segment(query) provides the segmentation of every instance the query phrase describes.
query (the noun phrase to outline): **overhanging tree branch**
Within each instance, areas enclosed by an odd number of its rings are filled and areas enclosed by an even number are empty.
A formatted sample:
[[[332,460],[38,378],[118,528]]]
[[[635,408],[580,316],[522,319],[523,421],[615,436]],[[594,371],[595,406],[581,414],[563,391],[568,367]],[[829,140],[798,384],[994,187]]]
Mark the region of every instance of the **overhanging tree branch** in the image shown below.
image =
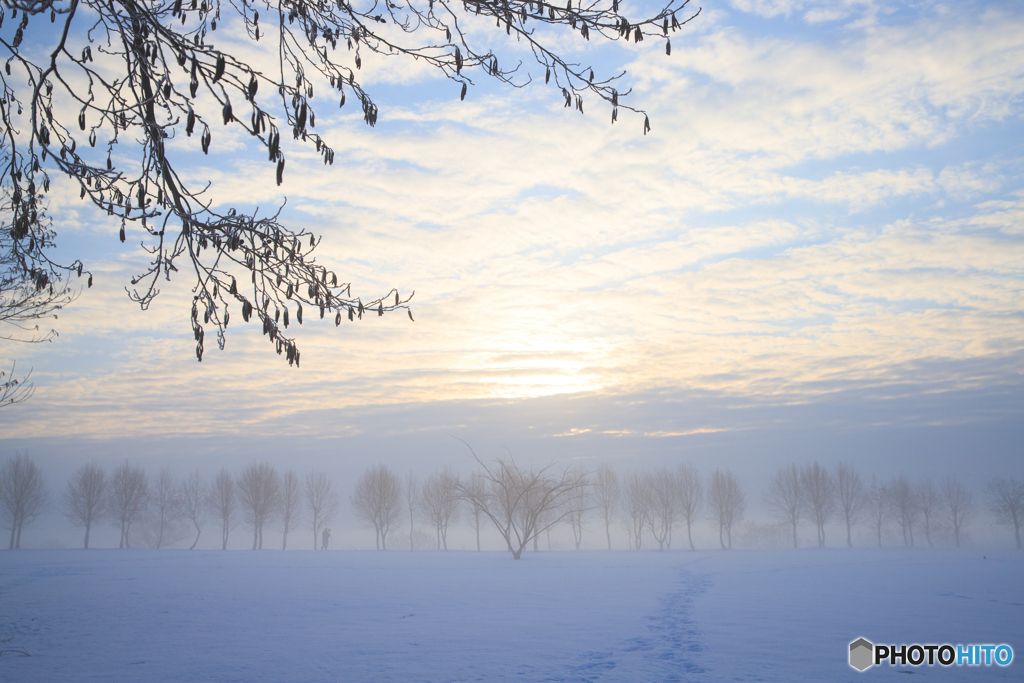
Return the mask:
[[[183,159],[168,146],[178,135],[197,136],[204,155],[214,146],[213,128],[222,125],[241,129],[266,151],[280,185],[287,161],[281,135],[314,148],[326,165],[335,163],[335,151],[315,129],[314,88],[330,87],[330,103],[355,99],[368,126],[376,125],[379,109],[356,77],[367,53],[424,61],[458,84],[464,99],[475,72],[521,88],[532,80],[521,65],[500,65],[496,53],[466,28],[480,17],[493,18],[499,30],[526,47],[569,106],[583,112],[585,95],[609,105],[614,123],[620,108],[643,115],[644,134],[651,128],[646,113],[624,102],[616,86],[623,73],[599,78],[593,68],[569,61],[553,49],[549,33],[537,27],[566,27],[581,37],[640,42],[646,38],[662,40],[671,53],[670,34],[699,14],[687,9],[689,0],[671,0],[646,20],[628,20],[616,0],[564,5],[522,0],[334,0],[2,0],[7,12],[0,12],[0,52],[8,53],[0,75],[0,117],[5,127],[0,143],[0,185],[9,195],[11,250],[22,263],[37,262],[82,275],[81,262],[58,267],[48,261],[42,208],[53,175],[70,178],[83,200],[106,212],[119,226],[120,241],[139,231],[150,265],[133,279],[129,296],[145,310],[159,293],[159,282],[186,268],[194,278],[191,324],[201,362],[207,331],[214,331],[222,349],[233,306],[245,321],[256,318],[278,353],[297,366],[301,355],[288,327],[309,311],[340,322],[402,309],[408,311],[411,297],[394,290],[366,301],[351,294],[351,286],[315,260],[316,235],[281,224],[280,213],[216,209],[203,186],[182,177]],[[272,71],[245,60],[212,41],[218,26],[255,44],[273,44],[277,63]]]

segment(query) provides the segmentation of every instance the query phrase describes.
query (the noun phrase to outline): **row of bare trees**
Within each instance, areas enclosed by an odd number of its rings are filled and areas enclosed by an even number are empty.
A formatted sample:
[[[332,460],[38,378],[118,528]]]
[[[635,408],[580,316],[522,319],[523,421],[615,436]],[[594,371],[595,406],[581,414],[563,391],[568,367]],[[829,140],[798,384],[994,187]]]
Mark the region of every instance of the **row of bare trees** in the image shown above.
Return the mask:
[[[825,524],[837,517],[845,524],[847,545],[852,547],[852,526],[863,521],[870,523],[881,547],[884,527],[891,522],[899,526],[905,546],[914,546],[914,528],[923,532],[929,546],[934,546],[934,537],[938,526],[951,532],[956,546],[960,547],[967,527],[974,518],[977,510],[973,495],[959,479],[949,476],[937,485],[929,478],[912,483],[903,473],[882,484],[873,477],[868,487],[851,464],[839,463],[833,473],[815,462],[799,466],[789,464],[779,469],[764,496],[767,507],[776,519],[791,528],[793,548],[798,546],[797,528],[802,519],[809,519],[816,526],[818,546],[825,546]],[[1013,525],[1018,547],[1021,547],[1020,529],[1024,507],[1024,484],[1013,478],[997,477],[990,482],[986,490],[989,506],[997,522]]]
[[[282,549],[286,549],[289,532],[295,529],[304,518],[312,531],[314,550],[325,527],[336,517],[339,507],[338,497],[332,481],[324,473],[307,473],[303,484],[291,469],[280,476],[269,463],[251,463],[236,477],[223,468],[207,483],[198,470],[177,483],[168,469],[163,469],[151,484],[143,468],[126,462],[116,468],[109,478],[101,467],[93,463],[82,466],[73,475],[61,497],[62,512],[75,525],[85,530],[84,547],[89,548],[90,529],[104,518],[120,529],[120,547],[131,547],[131,530],[141,522],[146,524],[148,546],[160,549],[195,533],[190,549],[196,548],[205,522],[213,520],[220,528],[222,550],[227,548],[230,533],[241,521],[253,530],[253,550],[263,548],[263,529],[276,524],[283,533]]]
[[[519,559],[524,549],[532,542],[536,546],[538,537],[560,522],[573,519],[574,509],[580,515],[590,507],[585,492],[590,485],[589,475],[580,468],[526,467],[519,465],[511,456],[486,462],[473,455],[481,470],[464,479],[449,468],[431,475],[421,485],[412,473],[406,479],[404,490],[399,477],[383,463],[368,469],[357,483],[351,501],[356,517],[375,529],[377,549],[387,549],[387,534],[407,511],[410,525],[410,547],[415,547],[415,522],[418,518],[434,527],[438,548],[447,549],[447,528],[458,519],[464,506],[473,525],[479,551],[481,524],[490,521],[501,536],[514,559]],[[583,527],[574,525],[578,540]]]
[[[653,473],[630,473],[621,485],[617,473],[606,465],[591,473],[578,466],[523,467],[511,455],[486,462],[472,454],[480,469],[465,479],[448,468],[430,475],[421,486],[415,474],[406,476],[404,488],[398,476],[383,463],[368,469],[357,483],[351,501],[356,517],[375,530],[377,549],[386,549],[388,532],[408,513],[410,549],[415,547],[415,525],[417,519],[434,527],[437,547],[447,549],[447,528],[465,514],[473,527],[479,552],[481,523],[491,522],[516,560],[530,543],[537,551],[539,538],[561,522],[570,525],[576,549],[581,547],[584,525],[595,510],[601,515],[609,550],[612,546],[610,529],[621,508],[629,526],[631,547],[641,549],[645,532],[652,535],[660,549],[671,548],[673,527],[685,520],[690,548],[694,549],[692,529],[706,501],[701,475],[693,465],[680,465],[675,472],[663,467]],[[715,470],[708,484],[706,502],[709,513],[718,525],[721,548],[732,548],[732,527],[742,519],[745,509],[745,497],[733,472]]]
[[[706,507],[707,516],[718,526],[720,544],[723,549],[732,548],[732,528],[741,521],[745,513],[746,499],[735,474],[728,470],[715,469],[705,489],[703,478],[694,465],[685,463],[672,470],[664,466],[652,472],[631,472],[625,476],[621,490],[622,511],[628,527],[631,548],[641,550],[645,529],[658,545],[659,550],[671,549],[673,528],[678,523],[686,523],[688,547],[694,551],[692,529]],[[620,494],[617,474],[611,468],[604,466],[598,470],[595,495],[605,527],[609,550],[611,546],[609,529]]]
[[[377,530],[377,549],[386,549],[386,534],[408,513],[410,548],[415,547],[414,531],[417,518],[435,528],[437,547],[447,549],[447,528],[465,513],[474,529],[479,550],[481,521],[490,519],[516,559],[530,542],[536,551],[539,537],[561,522],[570,525],[577,550],[581,545],[584,525],[595,513],[603,523],[608,547],[612,547],[610,527],[619,518],[626,524],[631,549],[642,549],[645,536],[652,538],[660,550],[671,549],[674,529],[685,524],[688,544],[693,551],[693,524],[705,517],[717,525],[722,549],[732,548],[732,530],[745,517],[746,497],[734,472],[715,469],[706,483],[694,464],[681,464],[674,470],[664,467],[651,472],[630,472],[622,480],[607,464],[590,473],[578,467],[521,468],[510,456],[485,463],[474,455],[481,470],[464,479],[449,469],[431,475],[422,486],[411,473],[403,484],[385,464],[366,470],[351,501],[358,517]],[[914,528],[920,528],[931,546],[938,526],[950,532],[958,548],[976,512],[974,497],[962,482],[950,476],[937,485],[928,479],[912,484],[903,474],[882,485],[873,478],[867,487],[855,467],[841,462],[832,472],[816,462],[798,467],[792,464],[780,468],[763,497],[770,514],[789,528],[794,548],[799,546],[798,528],[804,520],[814,524],[818,547],[826,544],[826,525],[837,520],[845,524],[847,546],[853,546],[852,530],[856,524],[870,523],[881,546],[883,528],[890,523],[898,524],[906,545],[914,545]],[[996,522],[1012,525],[1020,548],[1020,527],[1024,517],[1024,485],[1016,479],[997,477],[987,486],[986,497]]]
[[[585,527],[597,518],[603,523],[608,549],[612,547],[611,526],[619,520],[627,527],[630,548],[642,549],[646,537],[663,550],[672,548],[673,532],[685,524],[689,549],[694,549],[693,525],[706,517],[718,526],[720,547],[732,548],[734,527],[743,520],[747,502],[735,473],[716,469],[706,481],[692,463],[619,477],[607,464],[591,472],[579,466],[524,467],[509,455],[485,462],[473,454],[478,470],[466,478],[446,467],[421,481],[410,473],[403,482],[383,463],[371,468],[360,478],[350,500],[356,517],[375,529],[377,549],[386,549],[390,534],[408,518],[410,548],[417,547],[416,523],[426,524],[433,532],[432,545],[447,550],[448,529],[463,518],[473,527],[479,551],[481,530],[491,523],[516,559],[531,543],[536,551],[540,539],[561,523],[570,526],[576,548],[580,549]],[[195,549],[205,524],[214,521],[221,531],[221,548],[227,549],[230,532],[241,523],[253,531],[253,549],[263,548],[263,531],[270,526],[282,531],[282,549],[287,548],[289,534],[305,523],[313,535],[313,547],[328,545],[324,531],[339,514],[339,498],[333,483],[324,473],[309,473],[302,482],[292,470],[280,475],[270,463],[252,463],[236,476],[222,468],[208,483],[197,470],[178,482],[167,468],[150,481],[142,467],[125,461],[109,475],[94,462],[78,468],[59,497],[59,508],[74,525],[84,529],[83,546],[88,548],[92,526],[107,521],[120,531],[119,547],[131,547],[133,541],[158,549],[190,538]],[[798,525],[809,520],[816,529],[818,546],[825,545],[825,525],[836,520],[846,525],[847,545],[852,545],[852,527],[869,524],[880,546],[886,525],[898,527],[906,545],[913,545],[915,530],[932,546],[938,533],[946,533],[958,547],[977,512],[974,496],[959,479],[909,481],[904,475],[867,485],[853,465],[841,464],[831,471],[816,463],[780,467],[763,496],[768,510],[791,533],[793,546],[798,546]],[[0,519],[10,532],[9,548],[20,548],[23,529],[50,508],[51,499],[42,471],[26,453],[18,453],[0,465]],[[986,488],[985,499],[997,523],[1013,526],[1018,549],[1024,520],[1024,481],[997,476]]]

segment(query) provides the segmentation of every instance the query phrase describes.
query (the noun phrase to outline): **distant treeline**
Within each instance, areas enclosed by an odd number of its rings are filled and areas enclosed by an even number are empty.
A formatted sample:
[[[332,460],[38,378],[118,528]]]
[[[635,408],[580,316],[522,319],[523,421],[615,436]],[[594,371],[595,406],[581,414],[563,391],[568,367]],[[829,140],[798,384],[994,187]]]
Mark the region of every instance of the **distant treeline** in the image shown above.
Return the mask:
[[[706,477],[692,464],[620,476],[606,464],[591,472],[579,467],[522,468],[510,457],[486,462],[475,456],[478,470],[465,477],[447,468],[420,480],[412,473],[400,479],[386,464],[369,468],[357,482],[349,500],[355,517],[375,530],[377,548],[382,550],[408,524],[408,548],[424,547],[426,536],[415,525],[424,523],[435,532],[429,544],[447,550],[449,528],[463,518],[469,522],[479,552],[481,528],[494,527],[516,560],[530,544],[537,551],[539,538],[560,524],[571,528],[576,549],[580,549],[585,528],[598,527],[612,549],[611,525],[622,522],[628,531],[629,549],[671,549],[675,534],[686,531],[685,546],[694,551],[693,526],[702,519],[717,524],[719,547],[729,549],[736,531],[748,547],[798,547],[801,524],[815,528],[817,546],[826,546],[826,524],[839,523],[845,530],[845,545],[853,547],[853,528],[868,526],[873,541],[882,546],[884,531],[895,529],[905,546],[923,542],[961,545],[979,513],[975,495],[957,478],[909,480],[902,474],[888,481],[864,480],[855,467],[841,463],[833,471],[814,463],[782,466],[762,494],[773,524],[743,523],[747,499],[734,472],[716,468]],[[166,467],[151,480],[142,467],[125,462],[109,473],[93,462],[79,468],[56,497],[52,495],[41,470],[27,453],[18,453],[0,465],[0,520],[10,532],[9,549],[20,549],[23,533],[40,515],[56,507],[67,520],[84,531],[83,547],[88,548],[92,527],[105,521],[119,530],[121,549],[139,545],[158,549],[190,540],[194,549],[206,525],[219,530],[222,550],[227,548],[230,533],[240,525],[252,533],[252,549],[262,549],[264,530],[271,526],[283,531],[282,550],[288,547],[289,534],[302,531],[314,550],[331,547],[330,527],[341,510],[335,483],[323,472],[309,472],[301,479],[292,469],[280,474],[271,464],[254,462],[236,474],[222,468],[208,481],[198,470],[179,482]],[[1021,524],[1024,519],[1024,483],[1013,477],[994,477],[982,493],[983,505],[995,523],[1013,527],[1017,548],[1021,549]]]

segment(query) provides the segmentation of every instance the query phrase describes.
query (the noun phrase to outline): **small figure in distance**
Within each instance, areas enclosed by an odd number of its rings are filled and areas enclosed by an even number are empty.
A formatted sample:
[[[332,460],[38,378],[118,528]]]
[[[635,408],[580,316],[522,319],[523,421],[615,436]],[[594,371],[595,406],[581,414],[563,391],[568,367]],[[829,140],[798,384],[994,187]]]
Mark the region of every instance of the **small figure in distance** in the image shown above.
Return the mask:
[[[331,532],[329,528],[324,528],[322,535],[322,545],[321,550],[325,550],[328,548],[331,536]]]

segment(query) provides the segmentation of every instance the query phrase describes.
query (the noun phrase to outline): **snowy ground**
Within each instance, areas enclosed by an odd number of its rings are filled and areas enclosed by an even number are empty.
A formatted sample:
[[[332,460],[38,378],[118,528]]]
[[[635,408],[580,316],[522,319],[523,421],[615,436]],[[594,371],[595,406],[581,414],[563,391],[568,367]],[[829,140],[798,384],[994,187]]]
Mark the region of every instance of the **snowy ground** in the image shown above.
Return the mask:
[[[0,648],[23,647],[32,655],[0,657],[2,681],[494,681],[861,681],[900,678],[900,670],[940,680],[1024,680],[1024,553],[1012,550],[889,548],[782,551],[529,553],[516,563],[505,553],[121,551],[24,551],[0,553],[0,639],[13,638]],[[873,667],[861,675],[847,665],[848,643],[861,635],[876,643],[1008,643],[1015,649],[1015,661],[1008,667]]]

